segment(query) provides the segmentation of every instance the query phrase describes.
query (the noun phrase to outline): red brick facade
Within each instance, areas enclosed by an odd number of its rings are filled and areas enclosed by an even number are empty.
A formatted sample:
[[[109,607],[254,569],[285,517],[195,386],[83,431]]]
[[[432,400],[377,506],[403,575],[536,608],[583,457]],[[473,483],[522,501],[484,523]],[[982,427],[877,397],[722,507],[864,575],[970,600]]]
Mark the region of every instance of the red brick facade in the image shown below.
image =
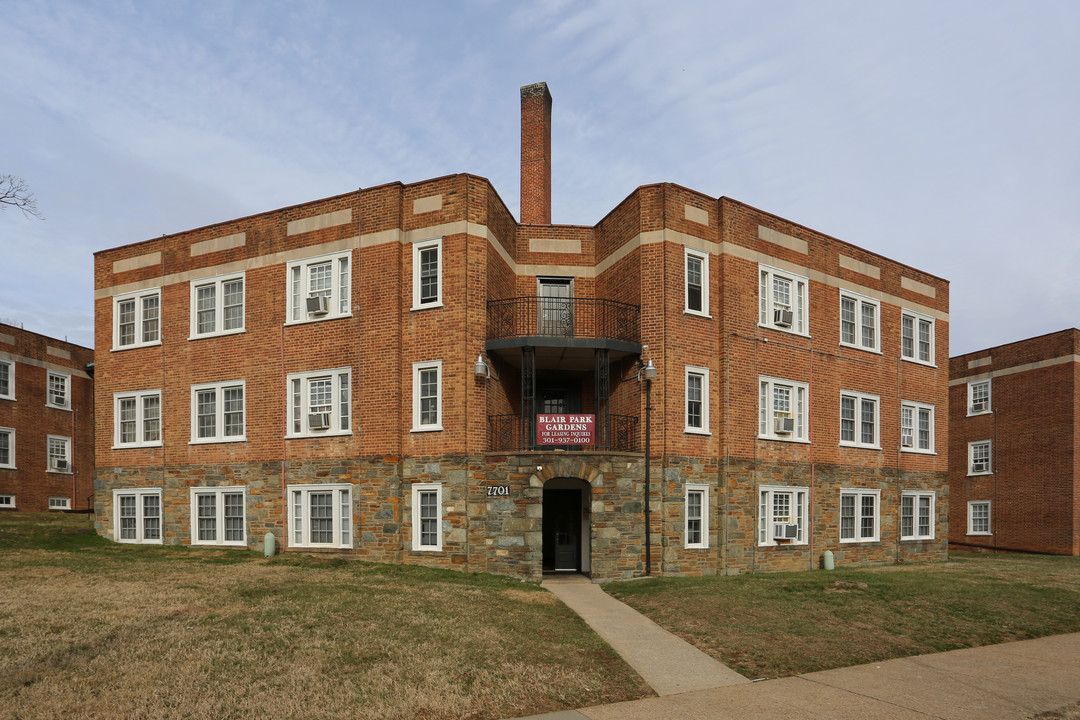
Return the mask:
[[[93,350],[0,323],[0,508],[25,511],[88,510],[93,506],[94,455]]]
[[[958,545],[1060,554],[1080,555],[1080,425],[1077,420],[1080,409],[1080,330],[1070,329],[950,358],[950,481],[952,500],[950,512],[950,542]]]
[[[96,254],[96,342],[103,351],[98,372],[97,510],[102,534],[132,541],[222,543],[226,502],[244,509],[231,543],[257,548],[268,530],[287,548],[348,550],[363,558],[537,577],[563,564],[603,581],[652,573],[705,574],[813,568],[830,549],[842,565],[944,558],[948,501],[946,496],[948,285],[945,281],[727,198],[714,198],[671,184],[641,186],[594,227],[515,221],[486,179],[462,174],[420,182],[379,186]],[[599,431],[595,443],[579,450],[535,446],[533,418],[543,412],[594,414]],[[117,408],[161,398],[161,438],[118,443]],[[160,290],[162,333],[134,341],[127,314],[127,345],[117,347],[121,314]],[[551,118],[546,85],[522,91],[523,143]],[[901,406],[912,403],[927,411],[926,446],[901,448]],[[653,362],[651,460],[645,464],[645,395],[638,362]],[[222,330],[227,284],[243,282],[242,325]],[[525,186],[526,162],[534,149],[550,179],[549,148],[523,148],[523,219],[528,194],[550,207],[550,192]],[[841,293],[866,315],[844,325],[853,342],[841,343]],[[645,474],[649,476],[650,556],[645,556]],[[867,416],[845,417],[842,443],[842,392]],[[789,329],[774,324],[781,304],[796,312]],[[776,519],[786,518],[796,537],[776,539]],[[788,395],[793,430],[777,435],[782,422]],[[124,503],[129,518],[121,531],[114,502]],[[329,311],[308,297],[328,292]],[[199,336],[202,316],[215,331]]]

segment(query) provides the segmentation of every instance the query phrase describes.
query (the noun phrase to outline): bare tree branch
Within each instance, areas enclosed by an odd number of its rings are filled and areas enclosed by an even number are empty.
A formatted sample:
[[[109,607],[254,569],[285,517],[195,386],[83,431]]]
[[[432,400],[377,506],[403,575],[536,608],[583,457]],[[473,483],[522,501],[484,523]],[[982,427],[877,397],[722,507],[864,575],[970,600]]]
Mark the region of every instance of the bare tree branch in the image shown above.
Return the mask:
[[[40,219],[44,219],[37,207],[36,199],[22,178],[9,174],[0,175],[0,212],[10,207],[14,207],[20,210],[24,216],[32,216]]]

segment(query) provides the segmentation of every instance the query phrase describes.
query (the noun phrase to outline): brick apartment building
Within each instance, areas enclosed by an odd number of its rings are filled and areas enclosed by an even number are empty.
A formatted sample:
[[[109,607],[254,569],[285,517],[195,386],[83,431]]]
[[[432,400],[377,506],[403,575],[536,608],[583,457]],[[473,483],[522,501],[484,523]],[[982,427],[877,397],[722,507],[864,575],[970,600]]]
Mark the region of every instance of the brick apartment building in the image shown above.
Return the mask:
[[[105,351],[98,363],[97,515],[99,532],[118,541],[260,548],[267,531],[287,550],[329,549],[367,560],[494,572],[537,580],[544,570],[582,571],[599,581],[653,574],[705,574],[816,568],[828,549],[842,565],[944,558],[946,550],[946,405],[948,282],[738,202],[663,183],[639,187],[594,226],[551,225],[551,97],[542,83],[522,88],[522,219],[516,222],[487,179],[467,174],[378,186],[96,253],[96,341]]]
[[[1069,329],[950,358],[950,542],[960,545],[1080,556],[1080,345],[1080,330]]]
[[[28,511],[63,510],[90,510],[93,502],[94,454],[93,350],[5,324],[0,324],[0,509]]]

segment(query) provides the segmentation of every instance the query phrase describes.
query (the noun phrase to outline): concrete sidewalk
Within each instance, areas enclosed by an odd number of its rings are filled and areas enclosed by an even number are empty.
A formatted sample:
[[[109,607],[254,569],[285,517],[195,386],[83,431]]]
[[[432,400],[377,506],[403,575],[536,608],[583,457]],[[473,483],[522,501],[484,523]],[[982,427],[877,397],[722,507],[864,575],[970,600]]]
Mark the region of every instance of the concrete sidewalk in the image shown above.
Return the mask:
[[[597,585],[580,575],[569,575],[545,579],[540,585],[554,594],[583,619],[599,635],[661,696],[749,682],[746,678],[658,625],[640,613],[607,594]]]
[[[947,720],[1018,720],[1080,701],[1080,633],[893,660],[748,684],[742,684],[537,716],[546,720],[682,720],[691,716],[720,720],[863,719],[941,718]]]

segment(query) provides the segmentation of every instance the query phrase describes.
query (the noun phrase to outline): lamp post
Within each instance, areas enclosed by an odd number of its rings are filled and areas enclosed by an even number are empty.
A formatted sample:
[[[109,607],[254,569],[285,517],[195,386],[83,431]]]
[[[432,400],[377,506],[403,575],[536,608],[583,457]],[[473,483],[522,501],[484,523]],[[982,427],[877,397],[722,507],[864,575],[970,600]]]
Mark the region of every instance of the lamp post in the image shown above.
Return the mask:
[[[645,497],[644,508],[645,530],[646,575],[651,575],[651,508],[650,501],[651,491],[650,487],[651,423],[651,384],[657,373],[653,361],[649,359],[648,364],[640,365],[639,379],[643,373],[645,380],[646,395],[645,457]]]

